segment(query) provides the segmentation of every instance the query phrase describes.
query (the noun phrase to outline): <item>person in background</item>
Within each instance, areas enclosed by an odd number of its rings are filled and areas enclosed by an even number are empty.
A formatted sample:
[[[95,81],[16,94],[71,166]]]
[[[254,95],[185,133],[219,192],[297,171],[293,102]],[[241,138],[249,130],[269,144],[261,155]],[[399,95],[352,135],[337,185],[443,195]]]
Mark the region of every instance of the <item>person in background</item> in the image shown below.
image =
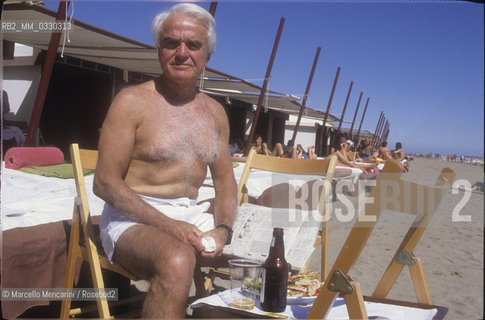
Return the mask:
[[[255,143],[251,144],[251,149],[253,149],[257,152],[256,153],[264,155],[272,155],[272,152],[270,151],[266,142],[263,142],[262,136],[258,134],[256,136],[255,134],[254,142]]]
[[[280,143],[276,143],[272,153],[269,155],[277,156],[275,157],[290,158],[297,158],[297,154],[296,149],[292,140],[288,140],[288,142],[286,146],[284,146]]]
[[[406,155],[404,151],[402,150],[402,146],[401,142],[397,142],[395,146],[395,150],[391,151],[393,159],[399,163],[405,172],[409,171],[409,163],[407,159],[406,160]]]
[[[240,152],[239,147],[235,140],[232,137],[229,141],[229,148],[231,156],[233,156],[237,153]]]
[[[343,133],[340,133],[336,136],[335,137],[330,149],[330,154],[332,154],[336,151],[335,146],[338,145],[340,146],[343,143],[347,140],[347,135]]]
[[[350,152],[350,146],[351,148],[350,139],[340,144],[336,144],[338,143],[337,139],[334,145],[334,149],[336,150],[333,154],[337,156],[337,166],[344,166],[361,169],[366,173],[370,171],[378,165],[374,163],[364,164],[355,163],[348,157],[347,153]]]
[[[387,146],[387,141],[383,141],[381,145],[378,150],[379,156],[379,158],[383,159],[385,161],[389,160],[393,160],[390,149]]]
[[[359,154],[359,156],[363,161],[367,161],[372,160],[373,156],[374,150],[370,143],[370,140],[367,138],[363,140],[362,141],[358,149],[357,150]]]
[[[297,144],[296,151],[296,158],[301,159],[308,159],[308,155],[304,150],[301,144]]]

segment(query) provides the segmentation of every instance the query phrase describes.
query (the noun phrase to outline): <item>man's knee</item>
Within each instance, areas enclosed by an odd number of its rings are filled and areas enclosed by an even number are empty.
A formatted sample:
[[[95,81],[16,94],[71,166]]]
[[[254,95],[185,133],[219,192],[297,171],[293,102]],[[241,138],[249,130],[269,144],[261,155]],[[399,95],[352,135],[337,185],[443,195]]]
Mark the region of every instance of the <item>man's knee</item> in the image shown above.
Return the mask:
[[[191,280],[196,263],[196,257],[194,252],[189,246],[185,245],[181,245],[174,249],[171,249],[170,252],[158,256],[160,257],[156,262],[155,266],[157,275],[162,275],[168,273],[170,273],[173,277],[175,281],[177,279],[182,280],[189,278]],[[168,250],[165,246],[163,249]]]

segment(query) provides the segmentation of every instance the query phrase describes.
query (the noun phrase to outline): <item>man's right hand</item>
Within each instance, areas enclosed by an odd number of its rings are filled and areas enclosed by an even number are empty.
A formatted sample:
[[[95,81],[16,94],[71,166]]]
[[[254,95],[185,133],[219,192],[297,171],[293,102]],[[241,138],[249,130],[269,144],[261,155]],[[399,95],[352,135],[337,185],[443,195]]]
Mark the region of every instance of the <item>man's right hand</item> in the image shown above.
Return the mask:
[[[182,221],[173,220],[165,231],[171,234],[182,241],[189,245],[193,247],[196,252],[200,252],[204,250],[204,246],[203,246],[201,241],[203,232],[198,229],[195,225]]]

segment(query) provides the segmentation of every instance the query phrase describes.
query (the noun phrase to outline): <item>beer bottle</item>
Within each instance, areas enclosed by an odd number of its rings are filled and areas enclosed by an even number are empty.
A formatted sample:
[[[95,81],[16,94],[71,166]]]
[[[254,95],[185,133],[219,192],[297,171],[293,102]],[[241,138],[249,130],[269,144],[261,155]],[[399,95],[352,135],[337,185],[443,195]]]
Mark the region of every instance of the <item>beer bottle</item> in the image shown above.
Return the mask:
[[[287,301],[288,265],[284,256],[285,250],[284,252],[283,229],[281,228],[273,228],[273,236],[268,256],[262,267],[262,283],[260,299],[260,305],[262,310],[272,312],[281,312],[285,310]]]

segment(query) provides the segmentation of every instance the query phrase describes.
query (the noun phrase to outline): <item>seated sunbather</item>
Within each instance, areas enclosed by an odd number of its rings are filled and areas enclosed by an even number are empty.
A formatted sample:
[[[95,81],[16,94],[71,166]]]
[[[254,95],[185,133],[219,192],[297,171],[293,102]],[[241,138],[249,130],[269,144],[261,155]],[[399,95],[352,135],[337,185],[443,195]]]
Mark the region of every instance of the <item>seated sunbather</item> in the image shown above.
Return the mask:
[[[347,140],[347,135],[345,134],[340,134],[336,136],[331,146],[330,150],[330,154],[333,154],[336,150],[335,145],[339,145],[343,143]]]
[[[347,154],[350,150],[350,142],[351,141],[347,142],[348,141],[344,142],[339,145],[335,144],[333,149],[337,150],[333,153],[337,156],[337,166],[345,166],[349,167],[362,169],[364,173],[368,173],[378,165],[374,163],[365,164],[357,163],[350,161]]]
[[[267,144],[263,142],[262,136],[258,134],[257,134],[254,139],[254,143],[252,144],[251,145],[251,149],[253,149],[259,154],[263,154],[267,155],[268,150],[267,148]]]
[[[298,144],[296,148],[296,158],[301,159],[308,159],[308,155],[304,150],[301,144]]]
[[[409,163],[407,159],[406,160],[406,155],[402,149],[402,144],[399,142],[397,142],[395,148],[396,149],[392,151],[392,155],[394,159],[395,160],[400,164],[403,169],[403,170],[407,172],[409,169]]]
[[[374,149],[370,144],[370,140],[366,138],[367,139],[362,140],[362,142],[358,149],[357,150],[359,154],[359,158],[364,162],[375,160],[373,156],[374,150]]]
[[[387,141],[383,141],[381,145],[378,150],[380,158],[386,161],[389,160],[393,160],[391,152],[389,148],[387,148]]]
[[[375,178],[377,174],[372,171],[376,169],[377,164],[375,163],[363,164],[365,163],[356,163],[348,159],[347,152],[350,151],[350,143],[346,142],[340,144],[336,144],[340,141],[337,140],[333,147],[335,151],[333,154],[337,156],[337,166],[343,167],[354,168],[351,170],[360,170],[362,173],[359,175],[358,180],[363,180]],[[357,179],[353,182],[353,192],[347,190],[343,190],[342,192],[349,195],[353,196],[357,196],[360,191],[359,186]]]
[[[308,147],[308,158],[311,159],[317,159],[317,156],[314,150],[316,148],[313,145]]]

